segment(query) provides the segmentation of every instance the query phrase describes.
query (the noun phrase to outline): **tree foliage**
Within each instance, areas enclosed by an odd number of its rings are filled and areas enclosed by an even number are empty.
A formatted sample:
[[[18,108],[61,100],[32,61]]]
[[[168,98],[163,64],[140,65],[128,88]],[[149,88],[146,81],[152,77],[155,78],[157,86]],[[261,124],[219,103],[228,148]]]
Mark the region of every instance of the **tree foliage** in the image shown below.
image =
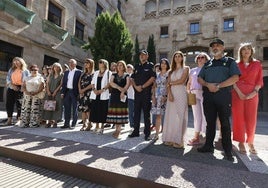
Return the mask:
[[[147,47],[147,49],[149,56],[148,61],[154,63],[155,65],[156,61],[156,53],[155,49],[156,49],[154,41],[154,35],[152,34],[153,35],[149,36]]]
[[[96,20],[95,25],[95,33],[93,37],[88,37],[88,43],[83,46],[82,49],[90,50],[94,60],[96,61],[102,58],[107,60],[110,62],[116,62],[119,60],[125,60],[126,63],[131,62],[132,56],[133,43],[131,39],[130,33],[121,17],[120,13],[117,11],[111,16],[109,12],[105,12],[99,15]]]
[[[138,64],[140,62],[139,57],[140,50],[139,47],[138,35],[136,35],[135,41],[135,45],[134,52],[135,50],[134,54],[134,57],[133,58],[134,64]]]

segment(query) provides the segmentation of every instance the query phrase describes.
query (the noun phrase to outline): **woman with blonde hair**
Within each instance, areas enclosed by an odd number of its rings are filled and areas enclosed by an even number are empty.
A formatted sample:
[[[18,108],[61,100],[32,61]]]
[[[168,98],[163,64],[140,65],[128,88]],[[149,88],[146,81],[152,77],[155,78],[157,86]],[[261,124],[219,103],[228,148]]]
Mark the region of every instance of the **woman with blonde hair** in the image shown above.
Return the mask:
[[[195,63],[198,65],[190,70],[189,78],[187,84],[187,92],[196,94],[196,104],[192,105],[192,109],[194,122],[195,135],[194,136],[187,144],[189,145],[193,145],[200,144],[199,139],[200,133],[204,133],[205,135],[206,129],[206,121],[203,108],[203,94],[202,85],[198,83],[198,75],[201,69],[206,62],[210,60],[210,58],[207,53],[203,52],[200,52],[195,58]]]
[[[25,78],[29,76],[29,71],[27,70],[27,66],[25,62],[22,58],[18,57],[14,57],[12,61],[12,66],[9,70],[7,74],[6,81],[7,88],[6,103],[6,107],[8,119],[6,123],[6,125],[11,125],[12,123],[12,118],[14,110],[14,106],[16,102],[17,112],[17,116],[18,122],[15,124],[18,125],[20,124],[21,114],[21,109],[22,103],[23,93],[21,89]]]
[[[55,111],[48,111],[44,110],[43,113],[43,119],[48,121],[46,125],[46,128],[52,127],[55,128],[57,127],[57,119],[58,121],[61,117],[62,111],[62,100],[60,95],[60,91],[62,83],[63,71],[62,66],[58,63],[57,62],[52,65],[52,69],[50,74],[47,78],[46,85],[46,93],[45,100],[49,100],[48,99],[57,101],[56,102],[56,106]]]
[[[108,61],[104,59],[100,59],[98,62],[99,68],[99,70],[94,73],[91,84],[93,85],[92,91],[93,90],[90,95],[90,99],[92,99],[92,109],[94,109],[91,113],[90,117],[90,121],[96,123],[95,131],[99,134],[103,134],[104,126],[104,124],[106,121],[108,111],[109,91],[109,84],[112,74],[112,73],[109,69],[109,65]],[[101,127],[99,127],[99,124],[101,124]]]
[[[121,130],[121,126],[128,123],[128,110],[127,95],[127,91],[130,84],[129,76],[126,71],[127,69],[125,61],[121,60],[117,62],[116,67],[116,73],[113,74],[111,78],[110,85],[112,87],[111,92],[110,101],[110,105],[108,111],[107,119],[107,123],[115,124],[116,128],[115,133],[114,131],[113,136],[114,138],[118,138],[120,134]]]
[[[82,117],[83,125],[80,131],[88,131],[90,130],[92,126],[90,121],[89,120],[91,109],[91,101],[90,96],[93,86],[93,84],[91,84],[94,72],[95,63],[94,60],[88,58],[85,60],[84,67],[84,71],[81,76],[79,80],[78,86],[80,97],[79,103],[78,110],[82,112]]]
[[[165,115],[164,121],[164,125],[162,138],[165,145],[172,146],[176,148],[184,149],[184,138],[188,122],[188,108],[187,99],[186,82],[188,78],[189,72],[189,67],[185,65],[185,59],[184,54],[180,51],[176,51],[173,55],[171,63],[171,68],[168,79],[168,97]]]
[[[238,145],[240,153],[246,154],[246,149],[244,143],[247,142],[248,144],[250,154],[258,154],[254,147],[254,136],[256,128],[257,120],[257,115],[259,98],[258,93],[261,87],[263,87],[263,81],[262,66],[260,61],[253,58],[254,53],[254,49],[251,43],[242,43],[238,51],[238,66],[240,70],[241,74],[238,81],[234,84],[232,94],[232,110],[233,132],[233,140],[234,140],[240,143]]]

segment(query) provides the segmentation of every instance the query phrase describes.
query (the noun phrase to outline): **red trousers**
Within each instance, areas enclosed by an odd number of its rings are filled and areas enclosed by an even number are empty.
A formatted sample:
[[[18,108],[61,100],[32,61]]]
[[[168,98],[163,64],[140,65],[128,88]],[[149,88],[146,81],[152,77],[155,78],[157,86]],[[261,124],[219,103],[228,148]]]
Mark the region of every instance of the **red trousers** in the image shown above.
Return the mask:
[[[251,99],[245,100],[241,100],[238,96],[237,94],[233,89],[232,94],[232,111],[233,131],[233,140],[240,142],[242,142],[253,143],[254,139],[255,131],[256,130],[257,118],[258,103],[259,99],[257,95]]]

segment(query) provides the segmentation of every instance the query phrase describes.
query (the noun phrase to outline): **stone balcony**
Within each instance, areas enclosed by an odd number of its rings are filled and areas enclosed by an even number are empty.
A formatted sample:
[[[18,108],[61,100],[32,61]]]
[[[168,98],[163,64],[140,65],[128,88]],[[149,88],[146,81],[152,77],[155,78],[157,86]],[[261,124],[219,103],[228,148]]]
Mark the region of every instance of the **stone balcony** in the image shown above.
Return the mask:
[[[42,28],[43,32],[48,33],[53,36],[59,39],[60,40],[64,41],[67,37],[68,35],[68,31],[65,30],[53,23],[49,21],[44,19],[43,21],[42,19]]]
[[[15,18],[28,24],[31,24],[36,14],[25,7],[16,2],[12,0],[0,0],[0,10],[1,10],[15,17]]]

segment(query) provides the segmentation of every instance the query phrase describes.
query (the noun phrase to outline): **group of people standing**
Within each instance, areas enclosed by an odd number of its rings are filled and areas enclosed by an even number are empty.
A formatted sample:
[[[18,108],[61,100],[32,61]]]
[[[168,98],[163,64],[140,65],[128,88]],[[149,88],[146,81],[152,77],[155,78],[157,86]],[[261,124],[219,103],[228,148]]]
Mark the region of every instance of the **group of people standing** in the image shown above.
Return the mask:
[[[233,139],[239,142],[239,149],[240,153],[246,153],[245,142],[249,147],[249,152],[257,154],[253,143],[257,120],[258,92],[263,85],[261,62],[253,58],[254,49],[250,43],[242,43],[238,51],[238,63],[232,58],[225,56],[224,51],[224,41],[215,38],[210,44],[212,59],[207,53],[201,52],[195,57],[196,67],[191,69],[185,65],[185,56],[181,51],[177,51],[172,55],[171,64],[167,58],[160,59],[159,72],[155,72],[153,63],[148,62],[149,53],[145,50],[140,51],[140,63],[134,66],[127,64],[122,60],[117,62],[114,72],[110,72],[108,60],[102,59],[97,62],[99,70],[95,71],[95,61],[87,58],[84,63],[84,70],[82,71],[76,68],[77,63],[75,59],[69,59],[69,69],[63,72],[62,66],[58,63],[54,63],[49,74],[45,76],[38,73],[38,65],[31,65],[28,72],[26,64],[22,58],[14,57],[12,66],[7,75],[7,100],[6,107],[8,116],[7,125],[12,124],[12,115],[15,103],[17,104],[18,124],[23,127],[38,127],[42,119],[47,123],[46,127],[57,127],[57,122],[62,116],[64,110],[64,125],[60,128],[72,128],[76,126],[79,110],[82,114],[83,125],[80,131],[90,131],[95,123],[95,132],[103,134],[105,123],[114,124],[115,128],[114,137],[119,138],[122,125],[129,123],[132,131],[129,137],[131,138],[140,136],[140,121],[142,111],[144,118],[144,138],[147,142],[149,139],[158,140],[160,132],[162,132],[162,140],[165,145],[177,148],[184,148],[185,137],[188,121],[188,114],[187,91],[196,94],[196,104],[192,105],[195,133],[194,137],[188,141],[188,145],[200,144],[199,137],[201,133],[206,133],[206,142],[202,147],[198,148],[198,152],[213,152],[217,117],[221,123],[222,144],[227,160],[233,161],[232,149],[230,116],[232,111],[233,131]],[[42,110],[42,102],[47,99],[52,99],[56,101],[56,108],[54,112]],[[155,136],[151,138],[151,113],[155,118]]]

